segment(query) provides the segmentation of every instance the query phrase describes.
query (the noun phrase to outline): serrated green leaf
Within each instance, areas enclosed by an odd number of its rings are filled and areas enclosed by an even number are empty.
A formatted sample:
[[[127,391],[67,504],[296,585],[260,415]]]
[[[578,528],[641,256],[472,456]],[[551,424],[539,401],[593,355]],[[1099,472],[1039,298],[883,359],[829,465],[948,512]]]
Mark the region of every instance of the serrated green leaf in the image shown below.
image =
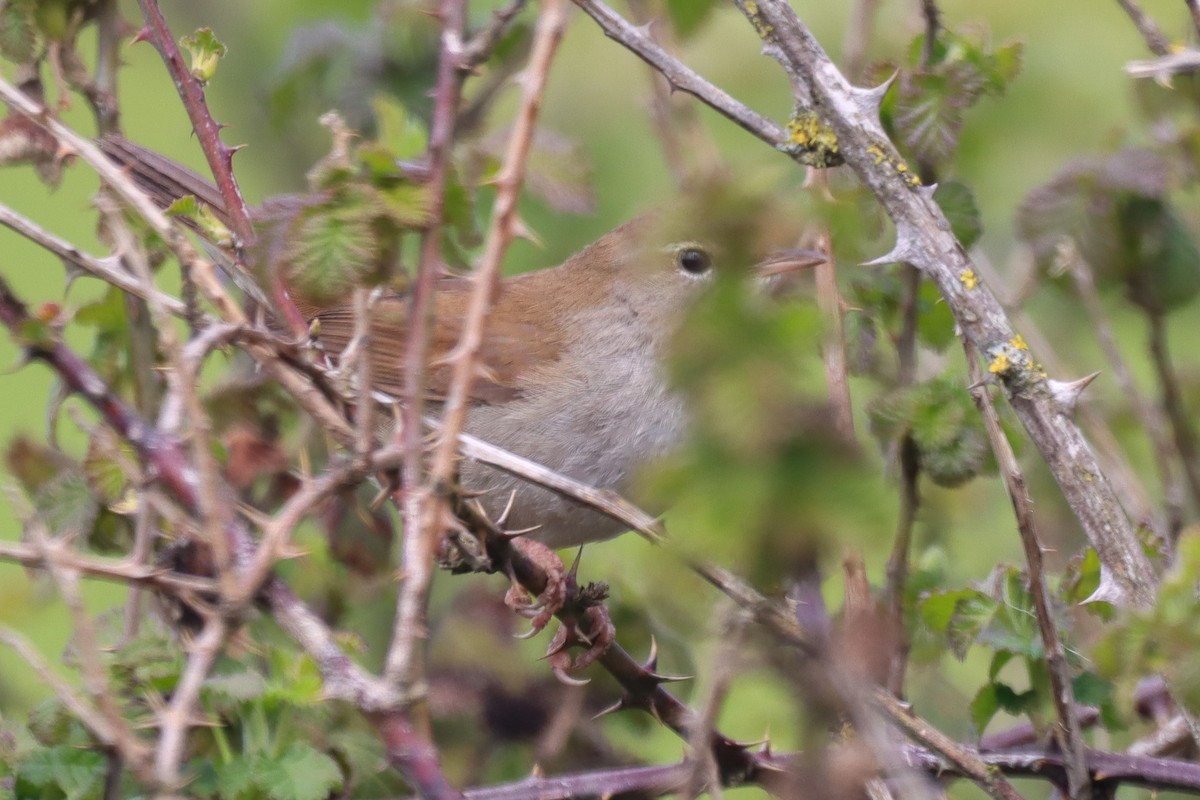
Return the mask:
[[[922,619],[934,630],[944,635],[955,657],[961,660],[974,642],[994,611],[997,603],[992,599],[974,588],[932,593],[921,601],[920,608]]]
[[[993,682],[983,686],[972,700],[969,706],[971,719],[978,733],[982,734],[991,720],[1000,709],[1000,704],[997,694],[997,687]]]
[[[287,284],[308,302],[327,307],[345,298],[356,287],[374,283],[386,276],[395,244],[394,233],[378,225],[381,216],[387,212],[386,205],[375,190],[360,186],[341,193],[326,203],[303,209],[292,222],[284,256],[281,260]]]
[[[260,754],[251,754],[244,757],[236,757],[216,770],[216,783],[221,800],[240,800],[247,797],[253,798],[257,794],[252,791],[260,786],[256,778],[265,760]]]
[[[384,202],[387,213],[396,224],[403,227],[424,228],[430,224],[431,196],[429,187],[410,183],[398,183],[392,187],[380,189],[380,195]]]
[[[98,752],[67,746],[56,746],[41,750],[32,751],[19,765],[16,775],[16,796],[36,798],[56,796],[56,789],[64,800],[101,800],[108,761]]]
[[[965,112],[983,96],[1001,94],[1020,68],[1023,45],[1014,42],[994,49],[980,37],[968,36],[949,31],[942,31],[935,42],[932,59],[925,60],[925,35],[913,39],[908,52],[909,69],[902,70],[895,97],[887,105],[885,121],[890,120],[907,154],[923,164],[937,164],[947,159],[956,149],[965,121]]]
[[[263,759],[257,764],[255,783],[263,789],[272,800],[322,800],[332,791],[342,786],[343,778],[336,762],[328,756],[303,743],[293,743],[279,759]]]
[[[1033,598],[1026,585],[1026,579],[1022,571],[1012,567],[1000,567],[991,580],[998,590],[994,612],[977,639],[980,643],[999,651],[1006,651],[1035,660],[1042,659],[1044,651],[1036,618]]]
[[[11,0],[0,5],[0,54],[6,59],[19,64],[32,62],[41,48],[41,35],[34,18],[34,12],[37,4],[35,0]]]
[[[1015,654],[1007,651],[999,651],[994,653],[990,662],[988,672],[988,680],[994,682],[1002,669],[1015,657]]]
[[[83,473],[96,498],[100,503],[110,506],[124,499],[130,479],[126,474],[126,469],[136,469],[137,457],[132,446],[117,437],[108,427],[98,427],[89,439],[88,449],[83,462]]]
[[[203,83],[209,82],[214,75],[220,60],[227,54],[227,47],[218,40],[210,28],[199,28],[191,35],[182,37],[179,42],[181,47],[190,55],[190,74],[195,78]]]
[[[44,486],[34,497],[34,504],[39,522],[43,524],[57,537],[81,537],[89,533],[99,511],[99,506],[81,470],[73,469],[63,472]]]
[[[307,657],[297,657],[292,654],[277,651],[272,656],[272,668],[264,690],[264,700],[269,705],[315,706],[325,701],[325,697],[322,679],[314,661]]]

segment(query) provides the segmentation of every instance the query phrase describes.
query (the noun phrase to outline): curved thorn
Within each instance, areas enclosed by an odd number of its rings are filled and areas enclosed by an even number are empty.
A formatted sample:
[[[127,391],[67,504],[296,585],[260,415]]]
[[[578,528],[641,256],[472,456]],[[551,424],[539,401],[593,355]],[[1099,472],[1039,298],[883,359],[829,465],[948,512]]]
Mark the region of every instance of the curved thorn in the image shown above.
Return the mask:
[[[555,667],[552,671],[557,679],[562,683],[569,686],[584,686],[590,683],[591,679],[589,678],[576,679],[569,676],[559,667]]]
[[[658,654],[658,647],[656,638],[653,634],[651,637],[650,650],[647,660],[641,666],[646,670],[653,673],[657,666]]]
[[[541,629],[532,625],[530,630],[524,633],[514,634],[512,638],[520,640],[529,640],[541,632]]]
[[[516,498],[516,490],[513,490],[510,495],[505,507],[495,522],[496,528],[503,528],[514,506]]]

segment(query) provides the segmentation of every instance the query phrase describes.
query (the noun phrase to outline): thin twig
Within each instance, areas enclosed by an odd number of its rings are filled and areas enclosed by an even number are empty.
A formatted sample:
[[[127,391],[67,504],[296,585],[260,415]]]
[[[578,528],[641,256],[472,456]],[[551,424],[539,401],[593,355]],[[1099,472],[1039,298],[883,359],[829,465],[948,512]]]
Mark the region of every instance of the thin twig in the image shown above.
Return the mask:
[[[97,121],[97,131],[101,135],[119,130],[119,104],[117,100],[118,80],[118,70],[121,62],[120,53],[122,20],[118,0],[101,0],[96,14],[97,34],[94,92],[88,95]]]
[[[133,585],[138,585],[173,593],[206,593],[215,590],[215,584],[211,579],[175,573],[165,569],[127,560],[108,559],[97,556],[85,556],[67,548],[56,555],[61,566],[88,576]],[[0,542],[0,561],[9,561],[36,568],[47,566],[44,554],[29,545],[13,542]]]
[[[886,565],[885,607],[897,634],[897,647],[890,664],[887,685],[889,690],[898,697],[902,697],[910,645],[905,623],[904,604],[913,531],[920,506],[920,468],[919,453],[911,435],[905,433],[898,443],[898,459],[900,471],[900,501],[892,550]]]
[[[1149,330],[1149,347],[1160,387],[1162,406],[1174,434],[1174,450],[1178,452],[1194,503],[1200,503],[1200,469],[1195,432],[1183,400],[1178,380],[1168,349],[1165,314],[1148,312]]]
[[[527,0],[510,0],[506,5],[494,10],[488,25],[471,37],[462,48],[460,63],[462,70],[472,70],[487,60],[506,33],[510,30],[512,23],[527,4]]]
[[[676,96],[674,88],[653,65],[646,63],[650,87],[649,114],[662,149],[664,158],[679,190],[686,191],[696,179],[725,172],[727,168],[719,151],[705,129],[697,113],[697,107],[690,99]],[[639,24],[637,29],[656,46],[670,53],[678,49],[670,27],[654,17],[658,12],[658,6],[653,7],[645,0],[637,0],[630,3],[631,12]]]
[[[861,79],[870,47],[875,19],[879,6],[879,0],[855,0],[850,16],[843,44],[842,61],[844,73],[852,80]]]
[[[940,13],[935,0],[921,0],[922,17],[925,23],[925,33],[922,52],[922,64],[926,66],[930,65],[933,59],[937,36],[941,28]]]
[[[106,670],[101,663],[101,651],[94,624],[86,608],[79,586],[78,573],[62,564],[58,556],[70,547],[51,538],[43,523],[34,517],[26,527],[34,546],[41,552],[46,570],[51,576],[71,616],[75,654],[84,685],[94,709],[105,721],[103,727],[110,739],[105,743],[113,747],[139,778],[145,781],[149,776],[146,746],[137,737],[122,715],[116,703],[116,694],[109,682]]]
[[[111,161],[88,139],[81,136],[47,113],[44,107],[27,97],[8,82],[0,78],[0,99],[14,110],[27,116],[52,135],[63,145],[76,153],[160,236],[226,320],[236,322],[245,322],[245,315],[225,290],[216,276],[214,265],[200,257],[191,243],[171,220]]]
[[[1150,78],[1158,80],[1168,80],[1172,75],[1192,73],[1200,68],[1200,50],[1190,48],[1179,52],[1174,52],[1150,60],[1135,60],[1126,63],[1124,70],[1132,77],[1141,79]]]
[[[1129,17],[1142,36],[1148,48],[1157,56],[1166,56],[1170,51],[1169,42],[1156,22],[1148,16],[1135,0],[1116,0]]]
[[[186,64],[156,0],[138,0],[146,26],[141,37],[150,40],[160,55],[175,85],[221,195],[230,218],[230,226],[244,248],[253,244],[255,236],[248,208],[232,169],[232,157],[236,149],[225,146],[220,137],[221,126],[216,122],[208,109],[203,83],[193,75]]]
[[[144,300],[153,299],[164,307],[172,316],[183,317],[186,310],[182,301],[161,291],[152,285],[146,285],[120,268],[120,259],[116,256],[100,258],[84,253],[65,240],[55,236],[7,206],[0,204],[0,223],[59,257],[68,264],[81,269],[129,294]]]
[[[725,92],[710,83],[670,54],[600,0],[573,0],[581,9],[596,21],[606,35],[618,42],[663,74],[673,88],[690,94],[722,113],[745,130],[770,145],[775,146],[786,142],[786,134],[781,126],[747,107]]]
[[[1193,33],[1200,38],[1200,0],[1185,0],[1187,6],[1193,23]]]
[[[1076,711],[1073,687],[1065,649],[1051,605],[1050,592],[1046,584],[1042,550],[1024,476],[1011,446],[1001,426],[999,416],[989,394],[979,354],[969,342],[964,342],[972,395],[979,410],[1011,502],[1026,558],[1030,592],[1033,597],[1039,632],[1041,636],[1057,721],[1055,732],[1060,745],[1067,758],[1068,789],[1072,800],[1091,800],[1092,790],[1084,757],[1085,745]]]
[[[434,303],[435,282],[441,267],[441,219],[443,215],[450,158],[465,74],[461,63],[466,13],[466,0],[442,0],[440,7],[441,42],[430,137],[427,152],[429,165],[430,217],[436,223],[422,234],[418,274],[410,295],[404,359],[404,380],[400,426],[393,439],[406,453],[398,487],[392,498],[403,516],[404,530],[401,565],[404,582],[399,592],[392,639],[385,662],[385,673],[393,686],[407,680],[406,693],[416,690],[423,664],[414,651],[426,633],[423,622],[426,594],[431,576],[435,537],[439,535],[433,514],[435,504],[425,480],[425,443],[421,425],[426,391],[424,381]]]
[[[108,718],[96,710],[69,685],[53,671],[35,647],[21,634],[7,626],[0,625],[0,642],[12,648],[34,671],[42,682],[52,690],[59,701],[104,745],[116,748],[121,734],[111,728]],[[123,755],[127,759],[132,756],[131,768],[140,779],[148,779],[146,783],[152,783],[152,776],[147,769],[149,749],[136,740]]]
[[[458,433],[463,429],[470,397],[480,370],[479,358],[487,318],[499,291],[500,270],[506,250],[517,233],[517,211],[528,157],[551,65],[564,31],[566,19],[564,0],[542,0],[530,58],[522,80],[522,98],[496,182],[497,192],[491,225],[486,236],[479,265],[472,276],[472,286],[460,339],[446,360],[454,365],[443,410],[441,435],[430,461],[427,497],[427,514],[419,533],[406,533],[405,579],[401,588],[394,637],[386,660],[385,677],[412,685],[411,675],[418,660],[417,643],[424,634],[424,617],[436,539],[446,527],[441,520],[453,519],[445,492],[453,480],[458,450]],[[410,551],[407,539],[417,539],[415,547]],[[410,561],[407,557],[410,552],[417,557]]]
[[[1180,456],[1167,430],[1168,426],[1161,410],[1148,401],[1137,385],[1118,347],[1115,334],[1096,287],[1091,267],[1077,252],[1070,259],[1069,269],[1077,292],[1090,319],[1097,339],[1112,370],[1122,394],[1139,420],[1157,456],[1154,460],[1163,486],[1166,511],[1168,541],[1174,541],[1183,523],[1184,488],[1175,465]],[[1200,497],[1200,484],[1192,484],[1193,497]],[[1195,471],[1184,470],[1190,479]]]
[[[1080,401],[1075,412],[1098,450],[1098,458],[1106,475],[1110,477],[1127,512],[1134,520],[1164,534],[1167,530],[1156,520],[1157,515],[1152,508],[1149,494],[1138,473],[1129,463],[1106,418],[1089,403]],[[1004,293],[1005,280],[983,253],[979,253],[975,263],[980,276],[985,283],[996,288],[999,300],[1050,373],[1065,374],[1068,368],[1057,355],[1050,339],[1043,332],[1035,319],[1022,309],[1013,295]]]
[[[204,682],[224,646],[229,629],[223,619],[215,615],[208,618],[201,633],[190,642],[187,662],[172,692],[168,705],[157,714],[159,725],[158,745],[155,755],[155,775],[162,786],[177,790],[181,785],[180,766],[184,757],[188,731],[197,721],[197,701]]]

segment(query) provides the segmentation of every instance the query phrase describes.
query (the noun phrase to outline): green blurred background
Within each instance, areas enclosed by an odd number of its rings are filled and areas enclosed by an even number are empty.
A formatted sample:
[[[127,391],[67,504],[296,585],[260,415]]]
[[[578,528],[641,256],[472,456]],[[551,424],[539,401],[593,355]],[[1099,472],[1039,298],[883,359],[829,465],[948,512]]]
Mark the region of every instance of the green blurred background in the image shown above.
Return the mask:
[[[1027,191],[1047,180],[1072,157],[1143,136],[1134,121],[1131,83],[1121,71],[1126,61],[1148,57],[1144,44],[1115,2],[1014,0],[984,4],[956,0],[940,3],[946,27],[980,26],[998,43],[1015,38],[1025,41],[1024,68],[1004,98],[985,100],[971,112],[951,175],[974,187],[986,228],[978,250],[1003,273],[1019,272],[1024,257],[1013,236],[1013,211]],[[592,162],[598,206],[595,215],[568,217],[529,200],[521,213],[545,243],[541,248],[524,241],[514,244],[507,261],[512,272],[552,265],[624,219],[663,202],[674,190],[646,113],[648,72],[642,63],[603,37],[591,20],[576,11],[551,78],[543,119],[549,128],[580,143]],[[303,187],[304,173],[328,144],[316,114],[295,116],[282,129],[271,122],[267,98],[294,28],[333,20],[348,30],[366,29],[375,4],[364,0],[260,0],[256,2],[163,3],[177,36],[206,25],[230,48],[207,95],[228,143],[247,144],[234,166],[250,201]],[[926,488],[913,558],[943,564],[960,582],[984,577],[997,561],[1021,562],[1020,549],[1000,482],[990,477],[953,491]],[[645,608],[651,629],[666,641],[706,625],[716,598],[712,590],[632,536],[589,549],[584,568],[591,578],[606,578],[622,601]],[[721,7],[700,34],[683,45],[680,55],[692,67],[748,104],[781,121],[792,109],[788,85],[774,62],[760,56],[758,39],[734,9]],[[129,66],[121,74],[123,125],[128,137],[201,169],[203,162],[173,88],[153,47],[139,43],[122,49]],[[872,580],[880,583],[897,512],[894,479],[879,462],[830,496],[820,522],[847,546],[863,548]],[[97,181],[78,164],[52,193],[25,168],[0,171],[0,200],[82,247],[99,253],[88,203]],[[64,612],[47,585],[15,566],[0,563],[0,621],[26,631],[55,663],[68,635]],[[1102,361],[1075,301],[1049,288],[1035,295],[1029,307],[1071,369],[1070,379],[1100,368]],[[963,706],[977,686],[968,677],[980,664],[945,661],[944,670],[915,670],[909,686],[919,709],[960,737],[970,736]],[[793,164],[709,111],[701,110],[702,120],[737,174],[774,183],[780,192],[798,192],[803,175]],[[57,261],[6,230],[0,232],[0,270],[29,303],[62,299],[64,272]],[[45,368],[35,366],[0,374],[0,441],[20,431],[42,432],[50,380]],[[763,732],[737,726],[777,719],[771,730],[787,739],[789,710],[779,706],[768,675],[761,680],[739,680],[730,703],[729,734],[751,740]],[[1028,447],[1033,493],[1043,530],[1060,563],[1081,544],[1079,531]],[[915,2],[883,2],[870,59],[896,58],[922,29]],[[6,715],[28,708],[47,693],[25,665],[0,649],[0,703]],[[850,3],[793,2],[835,59],[841,49]],[[748,570],[757,559],[730,530],[728,539],[702,545],[727,566]],[[1175,0],[1144,3],[1174,39],[1187,30],[1185,7]],[[1152,454],[1131,420],[1116,418],[1135,465],[1149,476]],[[1172,320],[1177,352],[1186,355],[1196,314],[1190,310]],[[97,585],[88,593],[97,611],[121,603],[123,590]],[[644,757],[655,762],[676,758],[680,745],[665,733]],[[1103,408],[1119,399],[1113,380],[1102,376],[1091,399]],[[841,593],[836,552],[826,565],[827,595],[835,606]],[[98,296],[96,282],[83,278],[65,296],[70,305]],[[0,538],[17,539],[19,527],[0,498]],[[1119,331],[1136,344],[1143,335],[1137,321],[1118,314]],[[66,120],[88,132],[91,118],[78,100]],[[0,365],[16,365],[17,352],[0,337]],[[692,664],[663,664],[668,672],[702,671],[703,654]],[[478,22],[496,3],[474,2],[471,13]],[[386,618],[360,619],[367,629],[383,630]],[[454,582],[483,579],[441,577],[441,591]],[[83,442],[65,427],[67,447]],[[856,404],[869,387],[855,382]],[[136,19],[136,5],[127,3],[126,18]],[[859,416],[860,436],[874,449]],[[303,588],[303,565],[295,576]]]

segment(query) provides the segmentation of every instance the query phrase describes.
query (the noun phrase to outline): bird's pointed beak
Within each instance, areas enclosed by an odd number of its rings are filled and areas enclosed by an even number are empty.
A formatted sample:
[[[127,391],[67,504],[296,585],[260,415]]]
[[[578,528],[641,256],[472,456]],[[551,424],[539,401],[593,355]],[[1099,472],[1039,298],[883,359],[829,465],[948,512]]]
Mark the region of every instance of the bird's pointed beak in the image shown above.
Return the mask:
[[[824,263],[828,260],[826,255],[822,252],[810,249],[790,249],[771,254],[754,266],[756,277],[765,278],[773,278],[800,270],[817,266]]]

